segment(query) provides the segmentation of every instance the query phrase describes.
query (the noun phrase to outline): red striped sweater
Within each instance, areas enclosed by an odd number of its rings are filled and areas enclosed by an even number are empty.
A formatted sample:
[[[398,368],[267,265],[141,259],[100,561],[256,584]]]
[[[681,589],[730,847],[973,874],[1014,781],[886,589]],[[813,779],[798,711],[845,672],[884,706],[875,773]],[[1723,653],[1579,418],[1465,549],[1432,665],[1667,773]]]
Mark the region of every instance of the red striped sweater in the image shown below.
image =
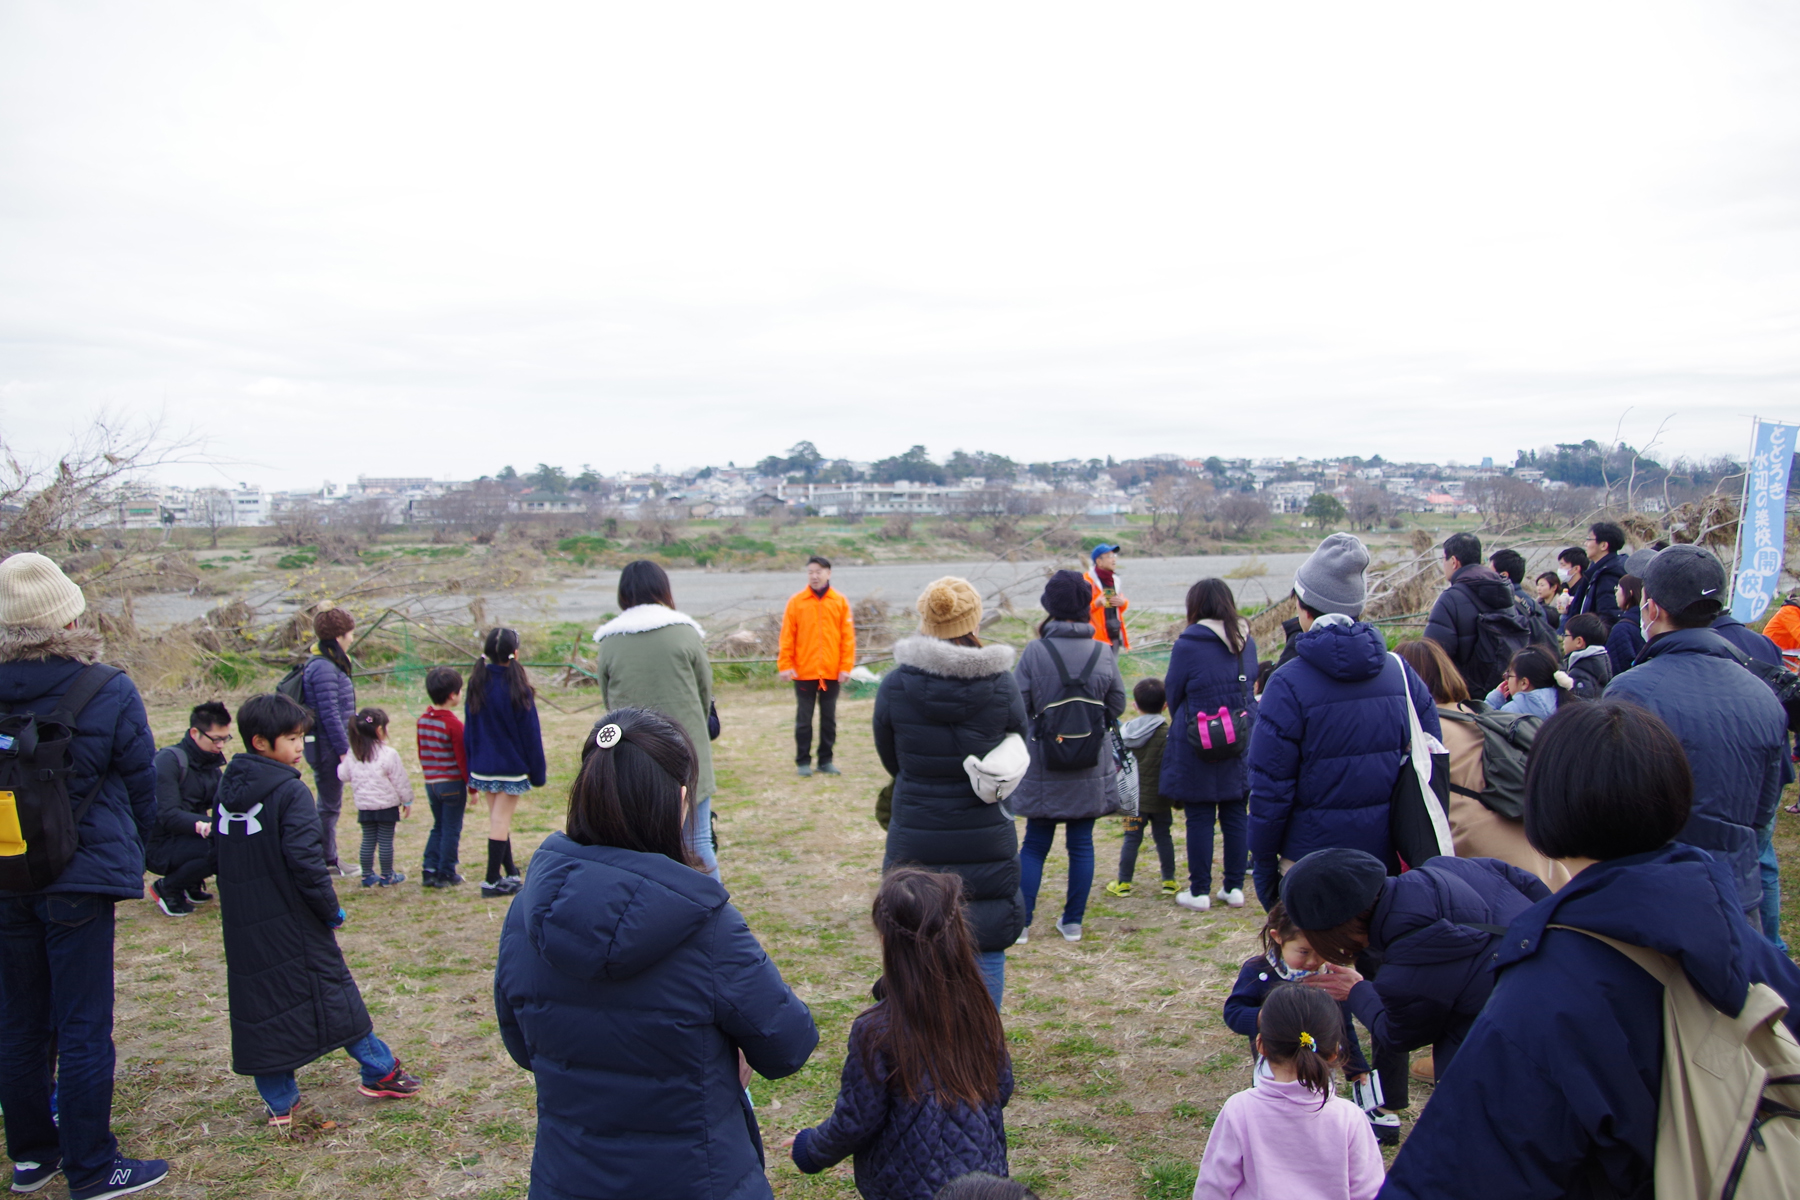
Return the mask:
[[[464,782],[467,778],[463,723],[453,711],[430,706],[417,720],[417,746],[424,782]]]

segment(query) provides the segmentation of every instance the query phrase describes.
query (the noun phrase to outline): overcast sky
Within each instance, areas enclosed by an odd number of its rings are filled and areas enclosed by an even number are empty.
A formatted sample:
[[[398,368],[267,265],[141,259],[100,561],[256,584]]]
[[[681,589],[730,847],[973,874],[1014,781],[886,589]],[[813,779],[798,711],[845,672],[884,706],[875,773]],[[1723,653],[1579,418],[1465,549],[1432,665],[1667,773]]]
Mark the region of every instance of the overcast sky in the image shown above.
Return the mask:
[[[156,413],[204,432],[221,466],[165,472],[172,482],[250,479],[281,488],[370,473],[465,477],[543,462],[605,470],[754,460],[806,437],[831,456],[987,448],[1023,460],[1132,454],[1368,454],[1464,461],[1587,436],[1647,443],[1665,418],[1664,454],[1744,454],[1750,417],[1800,418],[1800,16],[1788,3],[1318,4],[668,4],[100,3],[12,0],[0,7],[0,437],[23,453],[51,454],[96,411]]]

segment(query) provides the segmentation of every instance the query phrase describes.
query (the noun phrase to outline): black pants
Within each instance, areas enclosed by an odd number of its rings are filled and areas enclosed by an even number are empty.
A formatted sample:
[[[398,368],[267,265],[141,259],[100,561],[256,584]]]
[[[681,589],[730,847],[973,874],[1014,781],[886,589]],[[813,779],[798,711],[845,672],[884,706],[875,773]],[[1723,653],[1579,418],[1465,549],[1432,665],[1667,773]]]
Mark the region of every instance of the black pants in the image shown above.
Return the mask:
[[[199,889],[206,879],[216,873],[216,854],[211,840],[194,837],[181,837],[164,849],[157,865],[167,868],[162,877],[166,892],[177,897],[187,891]]]
[[[803,766],[811,764],[812,716],[815,699],[819,710],[818,764],[822,766],[832,762],[836,735],[835,709],[841,686],[837,679],[821,681],[798,680],[794,682],[797,704],[795,727],[796,763]]]
[[[1157,852],[1162,880],[1173,880],[1175,876],[1175,857],[1172,836],[1172,812],[1165,811],[1138,817],[1127,816],[1123,820],[1124,834],[1121,847],[1118,878],[1122,882],[1133,882],[1136,863],[1143,838],[1145,826],[1149,825]]]

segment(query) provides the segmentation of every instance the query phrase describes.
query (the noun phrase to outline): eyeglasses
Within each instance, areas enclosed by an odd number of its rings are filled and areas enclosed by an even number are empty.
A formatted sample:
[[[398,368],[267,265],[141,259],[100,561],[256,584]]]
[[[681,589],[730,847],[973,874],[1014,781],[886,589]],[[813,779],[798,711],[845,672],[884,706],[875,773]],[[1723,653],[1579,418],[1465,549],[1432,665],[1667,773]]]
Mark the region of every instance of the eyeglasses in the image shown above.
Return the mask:
[[[222,735],[215,735],[207,733],[198,733],[198,739],[209,743],[216,749],[220,749],[233,740],[233,735],[229,733]]]

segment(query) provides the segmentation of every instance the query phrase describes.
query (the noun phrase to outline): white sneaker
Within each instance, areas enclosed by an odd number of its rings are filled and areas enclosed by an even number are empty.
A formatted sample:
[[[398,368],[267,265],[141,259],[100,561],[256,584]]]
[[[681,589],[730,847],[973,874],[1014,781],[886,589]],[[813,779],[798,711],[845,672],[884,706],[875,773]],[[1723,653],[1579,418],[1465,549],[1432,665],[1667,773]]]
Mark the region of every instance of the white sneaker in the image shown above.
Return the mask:
[[[1065,940],[1071,942],[1079,942],[1082,937],[1082,928],[1079,923],[1069,924],[1058,922],[1055,927]]]
[[[1027,945],[1029,929],[1027,927],[1022,929],[1013,945]]]
[[[1239,888],[1228,891],[1221,889],[1218,893],[1218,898],[1232,908],[1243,908],[1246,902],[1243,890]]]
[[[1182,890],[1175,898],[1176,905],[1198,911],[1207,911],[1211,904],[1211,898],[1207,895],[1194,896],[1190,890]]]

